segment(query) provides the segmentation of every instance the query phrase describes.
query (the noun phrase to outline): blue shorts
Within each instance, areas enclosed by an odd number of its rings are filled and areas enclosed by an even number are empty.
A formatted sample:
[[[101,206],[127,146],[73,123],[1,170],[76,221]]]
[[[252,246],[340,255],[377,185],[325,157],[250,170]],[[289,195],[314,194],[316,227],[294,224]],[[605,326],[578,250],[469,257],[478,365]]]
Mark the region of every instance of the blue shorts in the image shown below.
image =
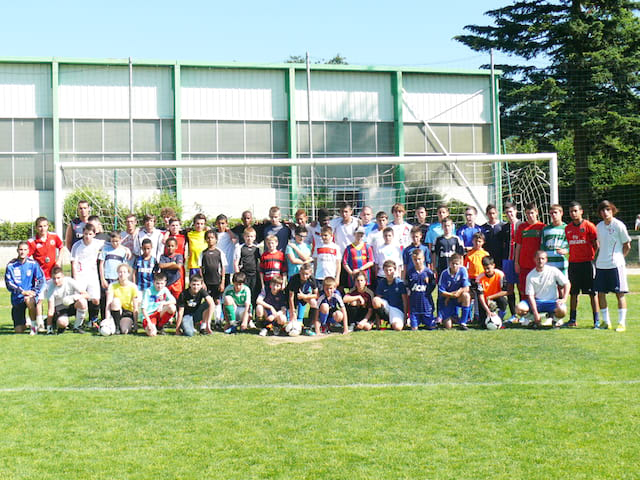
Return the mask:
[[[509,260],[505,259],[502,263],[502,270],[505,275],[505,279],[508,284],[518,284],[519,278],[515,271],[515,264],[513,260]]]
[[[445,320],[449,318],[457,317],[457,308],[460,307],[458,300],[454,298],[450,298],[447,304],[444,303],[445,298],[441,296],[438,300],[438,316],[441,320]]]
[[[536,300],[536,304],[538,312],[539,313],[548,313],[553,314],[557,306],[557,305],[556,301],[544,301]]]
[[[433,328],[436,326],[436,322],[434,316],[429,314],[423,313],[410,313],[410,320],[412,328],[417,328],[421,323],[429,328]]]

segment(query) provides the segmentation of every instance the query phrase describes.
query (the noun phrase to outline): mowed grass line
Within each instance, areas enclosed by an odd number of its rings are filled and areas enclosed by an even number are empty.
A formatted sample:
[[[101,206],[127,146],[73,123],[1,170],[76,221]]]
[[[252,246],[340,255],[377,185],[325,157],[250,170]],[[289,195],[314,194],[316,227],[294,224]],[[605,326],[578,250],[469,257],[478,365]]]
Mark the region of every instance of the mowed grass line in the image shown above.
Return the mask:
[[[0,457],[0,479],[97,478],[483,478],[637,478],[640,408],[638,399],[640,374],[638,295],[629,298],[629,329],[625,334],[591,330],[586,298],[582,298],[580,329],[548,331],[510,330],[495,332],[377,332],[337,336],[306,343],[278,343],[251,335],[196,337],[101,337],[67,334],[56,336],[0,335],[0,422],[3,426],[0,445],[7,454]],[[8,296],[0,294],[0,333],[10,332]],[[640,282],[631,277],[631,288],[637,292]]]

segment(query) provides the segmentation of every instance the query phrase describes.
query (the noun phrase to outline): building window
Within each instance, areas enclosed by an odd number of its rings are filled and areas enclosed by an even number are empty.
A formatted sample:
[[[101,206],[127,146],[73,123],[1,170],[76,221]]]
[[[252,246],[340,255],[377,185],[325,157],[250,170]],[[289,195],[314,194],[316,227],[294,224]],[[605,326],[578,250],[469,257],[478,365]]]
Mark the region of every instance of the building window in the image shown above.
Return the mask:
[[[0,188],[19,190],[51,190],[53,186],[52,118],[21,119],[0,119]]]

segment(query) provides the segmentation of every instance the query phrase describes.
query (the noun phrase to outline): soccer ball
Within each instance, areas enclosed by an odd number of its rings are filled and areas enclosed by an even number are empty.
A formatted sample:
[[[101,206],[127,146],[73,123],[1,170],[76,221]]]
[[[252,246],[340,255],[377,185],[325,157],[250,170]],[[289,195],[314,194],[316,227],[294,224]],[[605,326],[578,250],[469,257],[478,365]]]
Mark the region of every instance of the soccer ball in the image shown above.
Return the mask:
[[[493,314],[489,316],[486,319],[485,323],[487,330],[496,330],[500,329],[502,325],[502,321],[498,315]]]
[[[107,336],[114,335],[116,330],[114,319],[110,318],[102,321],[100,325],[99,331],[100,335],[105,336]]]
[[[295,321],[291,321],[285,326],[285,330],[289,336],[293,337],[298,336],[301,334],[302,330],[302,326],[301,322],[297,321],[293,320]]]
[[[516,311],[519,316],[524,316],[528,314],[530,309],[528,303],[524,301],[520,301],[517,305]]]

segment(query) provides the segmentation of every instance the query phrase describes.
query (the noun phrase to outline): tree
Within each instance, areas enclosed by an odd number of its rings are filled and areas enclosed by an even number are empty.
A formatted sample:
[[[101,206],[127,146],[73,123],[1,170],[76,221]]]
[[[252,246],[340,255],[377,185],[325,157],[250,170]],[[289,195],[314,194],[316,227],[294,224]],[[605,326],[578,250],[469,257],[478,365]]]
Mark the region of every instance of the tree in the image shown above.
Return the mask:
[[[575,173],[575,197],[585,206],[593,204],[593,189],[615,181],[633,166],[640,167],[640,21],[634,13],[640,8],[640,2],[620,0],[521,0],[505,7],[485,12],[493,21],[493,25],[485,26],[469,25],[464,28],[472,34],[456,36],[457,40],[477,51],[497,50],[511,55],[517,63],[496,66],[505,72],[501,87],[503,138],[516,137],[524,140],[533,139],[540,149],[551,150],[560,143],[565,147],[564,151],[573,156],[574,168],[564,169]],[[567,140],[573,148],[566,148]]]
[[[310,63],[321,64],[321,63],[328,64],[333,64],[348,65],[347,58],[337,53],[334,57],[326,61],[324,59],[316,60]],[[306,55],[290,55],[288,59],[285,60],[285,63],[306,63]]]

